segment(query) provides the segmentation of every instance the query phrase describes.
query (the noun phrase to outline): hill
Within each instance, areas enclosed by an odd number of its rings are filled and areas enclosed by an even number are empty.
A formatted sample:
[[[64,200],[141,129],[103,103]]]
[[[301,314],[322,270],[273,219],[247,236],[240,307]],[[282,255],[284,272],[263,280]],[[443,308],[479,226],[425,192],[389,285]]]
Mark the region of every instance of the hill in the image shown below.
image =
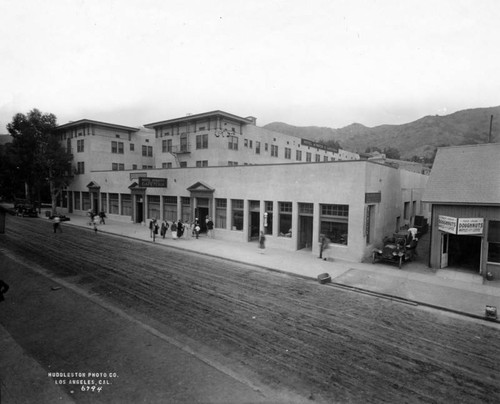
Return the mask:
[[[358,123],[354,123],[345,127],[338,129],[311,126],[307,127],[298,127],[279,122],[274,122],[263,127],[267,129],[320,142],[337,141],[344,149],[355,152],[363,152],[369,147],[377,147],[382,150],[389,147],[399,149],[402,158],[409,159],[414,156],[425,157],[430,157],[437,147],[470,144],[487,143],[490,129],[490,117],[493,116],[492,137],[492,142],[500,142],[500,106],[496,107],[471,109],[459,111],[445,116],[427,116],[410,123],[399,125],[382,125],[370,128]]]

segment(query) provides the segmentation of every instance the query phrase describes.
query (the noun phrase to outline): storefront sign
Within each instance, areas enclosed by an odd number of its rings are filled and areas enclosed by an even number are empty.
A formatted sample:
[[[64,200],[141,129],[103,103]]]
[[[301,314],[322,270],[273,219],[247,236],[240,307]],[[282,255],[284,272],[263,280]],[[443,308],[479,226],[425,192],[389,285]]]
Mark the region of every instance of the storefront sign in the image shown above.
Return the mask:
[[[139,177],[139,187],[144,188],[166,188],[167,186],[167,179],[165,178],[144,177],[143,177]]]
[[[464,235],[483,234],[484,222],[484,218],[458,218],[458,230],[457,235]]]
[[[457,218],[440,215],[439,214],[438,221],[438,230],[449,233],[454,234],[456,234],[457,226]]]

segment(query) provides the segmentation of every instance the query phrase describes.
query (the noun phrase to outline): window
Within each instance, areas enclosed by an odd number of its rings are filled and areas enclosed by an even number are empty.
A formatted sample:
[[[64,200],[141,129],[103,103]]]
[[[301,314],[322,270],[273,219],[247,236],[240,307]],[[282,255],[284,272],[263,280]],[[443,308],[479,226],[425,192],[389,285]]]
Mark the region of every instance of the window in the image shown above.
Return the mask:
[[[112,214],[119,214],[119,195],[116,193],[110,193],[109,196],[109,213]]]
[[[142,148],[142,156],[147,157],[152,157],[153,155],[153,148],[154,147],[150,146],[143,145]]]
[[[181,197],[181,218],[183,222],[189,222],[192,220],[191,215],[191,207],[190,198],[188,197]]]
[[[286,147],[285,148],[285,159],[291,159],[291,149]]]
[[[160,219],[160,196],[153,195],[149,195],[148,197],[147,195],[147,217],[151,219],[156,218],[156,219]]]
[[[320,233],[329,238],[332,243],[347,245],[348,239],[348,224],[349,206],[347,205],[325,204],[320,206]],[[318,242],[319,240],[319,234],[318,236]]]
[[[215,214],[215,227],[218,228],[226,229],[227,227],[227,200],[225,199],[217,199],[216,197],[215,202],[215,207],[216,205]]]
[[[77,162],[77,174],[84,174],[85,172],[85,163],[83,162]]]
[[[258,154],[260,154],[260,150],[261,144],[259,141],[256,141],[255,153]]]
[[[328,162],[328,156],[324,156],[323,160],[324,162]]]
[[[232,161],[228,161],[228,166],[237,166],[238,164],[238,162]]]
[[[123,163],[119,163],[118,165],[118,169],[119,171],[123,171],[124,169],[124,165]]]
[[[136,170],[137,168],[137,164],[133,164],[132,167],[133,170]]]
[[[162,153],[171,152],[172,150],[172,139],[164,139],[166,140],[162,140]]]
[[[187,166],[187,162],[185,161],[181,162],[180,161],[179,166],[182,168],[186,168]]]
[[[274,157],[278,157],[278,146],[276,145],[271,145],[271,156]]]
[[[237,199],[239,200],[234,199],[236,200],[232,200],[232,230],[243,230],[243,224],[244,206],[244,202],[245,201]]]
[[[196,148],[199,149],[207,149],[208,147],[208,134],[205,134],[201,135],[197,135],[196,138]]]
[[[279,202],[279,227],[278,229],[280,237],[291,237],[292,233],[292,202]]]
[[[111,152],[115,154],[124,154],[124,143],[122,142],[112,141],[111,144]]]
[[[188,136],[186,133],[182,133],[180,139],[180,150],[181,152],[185,152],[189,151],[188,144]]]
[[[265,216],[266,220],[264,222],[264,226],[265,234],[272,235],[273,231],[273,202],[271,201],[265,201]]]
[[[493,263],[500,263],[500,221],[494,221],[490,220],[488,223],[488,256],[487,261]]]
[[[165,169],[172,168],[172,163],[170,162],[165,162],[163,163],[162,164],[162,168]]]
[[[244,139],[244,147],[248,147],[248,139]]]
[[[253,148],[253,141],[251,140],[249,140],[249,147],[252,148]]]
[[[298,161],[302,161],[302,151],[298,150],[296,150],[296,160]]]
[[[121,197],[121,215],[128,216],[132,217],[132,196],[129,194],[122,194]]]
[[[82,210],[87,211],[90,209],[91,209],[90,194],[89,192],[82,192]]]
[[[134,151],[135,150],[135,146],[132,142],[130,145],[130,151]]]
[[[71,140],[69,137],[66,142],[66,149],[67,153],[71,153]]]
[[[312,156],[310,152],[306,152],[306,162],[312,162]]]
[[[408,220],[409,218],[410,202],[404,202],[404,214],[403,216],[405,220]]]
[[[177,197],[175,196],[164,196],[163,199],[164,203],[163,207],[164,213],[164,219],[168,221],[177,221],[178,219],[177,208]]]
[[[81,140],[77,140],[77,152],[84,152],[84,139],[79,139]]]
[[[299,214],[306,215],[313,215],[314,208],[312,203],[299,203],[298,207],[299,213]]]
[[[317,154],[315,156],[315,162],[320,162],[321,160],[320,161],[320,156],[321,155]]]
[[[112,169],[113,171],[117,171],[118,169],[118,164],[116,163],[112,163]]]
[[[268,149],[268,143],[265,143],[264,147],[265,145],[265,150],[267,153]]]
[[[105,193],[101,193],[101,210],[107,213],[108,209],[107,208],[107,194]]]
[[[196,161],[196,167],[208,167],[208,161],[206,160],[202,160],[204,161]]]
[[[234,136],[229,136],[228,139],[228,148],[231,150],[238,150],[238,137]]]

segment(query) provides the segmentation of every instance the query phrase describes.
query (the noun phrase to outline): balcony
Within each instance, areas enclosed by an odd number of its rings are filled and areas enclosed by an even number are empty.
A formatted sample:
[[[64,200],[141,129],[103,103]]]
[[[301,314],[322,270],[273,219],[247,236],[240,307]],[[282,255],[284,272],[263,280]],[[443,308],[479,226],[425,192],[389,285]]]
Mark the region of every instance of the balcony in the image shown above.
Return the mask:
[[[172,146],[170,150],[167,151],[171,153],[174,154],[187,154],[191,153],[191,148],[190,144],[182,144],[180,145]]]

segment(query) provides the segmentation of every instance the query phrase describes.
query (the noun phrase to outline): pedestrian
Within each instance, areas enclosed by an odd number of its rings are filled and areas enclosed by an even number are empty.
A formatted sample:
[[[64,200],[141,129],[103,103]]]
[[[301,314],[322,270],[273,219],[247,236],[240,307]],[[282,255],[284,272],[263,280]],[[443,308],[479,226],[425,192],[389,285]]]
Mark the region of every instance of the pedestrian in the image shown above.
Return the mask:
[[[177,238],[177,225],[175,221],[173,221],[171,226],[170,226],[172,238],[174,240],[178,239]]]
[[[60,233],[62,233],[62,229],[60,225],[60,218],[59,216],[55,216],[53,220],[53,231],[55,234],[58,229]]]
[[[159,226],[156,219],[154,219],[153,230],[153,242],[155,241],[156,237],[158,234],[159,230]]]
[[[167,223],[164,221],[162,221],[160,233],[161,236],[164,240],[167,231],[168,229],[168,223]]]
[[[177,223],[177,238],[181,238],[184,232],[184,226],[180,218]]]
[[[6,300],[4,299],[4,295],[9,289],[9,285],[2,280],[0,280],[0,302]]]
[[[91,227],[93,224],[94,214],[90,208],[87,212],[88,218],[89,216],[89,221],[88,223]]]
[[[106,216],[104,211],[100,211],[99,214],[100,220],[100,224],[105,224],[105,220]]]
[[[263,250],[262,251],[261,253],[263,253],[265,249],[265,236],[263,231],[260,231],[259,240],[259,249]]]
[[[327,259],[323,257],[324,250],[325,251],[328,247],[329,249],[330,239],[323,234],[320,234],[320,253],[318,258],[321,259],[325,260]]]
[[[196,239],[200,238],[199,237],[200,228],[198,220],[198,218],[195,219],[194,227],[195,235]]]
[[[150,238],[154,237],[153,236],[154,224],[154,219],[151,219],[149,224],[150,234]]]
[[[98,225],[100,220],[99,216],[96,215],[94,218],[93,222],[94,230],[94,231],[96,235],[98,230],[97,227]]]
[[[214,232],[213,234],[214,224],[211,218],[212,217],[208,217],[208,219],[206,223],[207,229],[207,237],[214,238]]]

